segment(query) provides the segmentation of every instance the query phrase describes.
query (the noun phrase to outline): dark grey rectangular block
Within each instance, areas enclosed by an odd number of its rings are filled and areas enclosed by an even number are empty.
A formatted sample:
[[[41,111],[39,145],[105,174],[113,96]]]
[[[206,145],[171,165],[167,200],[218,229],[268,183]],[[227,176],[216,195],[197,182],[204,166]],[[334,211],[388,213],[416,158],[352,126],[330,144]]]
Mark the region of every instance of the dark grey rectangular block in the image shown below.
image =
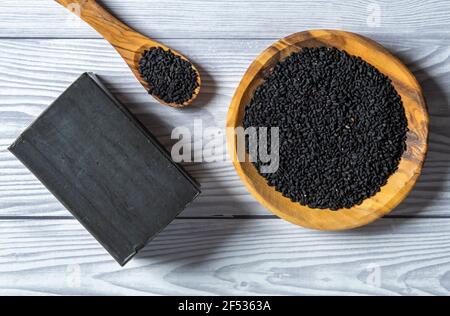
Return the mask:
[[[198,183],[193,179],[179,166],[172,161],[168,153],[139,121],[107,91],[95,75],[86,72],[74,83],[41,115],[36,119],[8,149],[39,178],[42,183],[48,188],[121,265],[125,264],[150,240],[173,220],[200,192]]]

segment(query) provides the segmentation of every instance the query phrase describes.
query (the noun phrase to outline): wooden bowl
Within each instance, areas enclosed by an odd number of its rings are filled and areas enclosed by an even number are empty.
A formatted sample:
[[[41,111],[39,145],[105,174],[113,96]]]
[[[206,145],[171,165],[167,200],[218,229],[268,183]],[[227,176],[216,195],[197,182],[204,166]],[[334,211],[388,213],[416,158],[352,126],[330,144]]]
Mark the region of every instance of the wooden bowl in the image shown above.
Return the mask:
[[[427,149],[428,125],[429,118],[421,88],[416,79],[406,66],[379,44],[365,37],[352,33],[335,30],[311,30],[294,34],[280,40],[261,53],[249,67],[238,87],[232,100],[227,119],[227,127],[235,128],[242,125],[245,107],[250,101],[255,90],[263,81],[264,76],[268,74],[277,62],[284,59],[292,53],[300,51],[304,47],[335,47],[352,55],[358,56],[375,67],[391,79],[395,88],[401,97],[404,106],[409,128],[406,143],[407,147],[402,157],[397,171],[389,177],[387,182],[376,195],[366,199],[363,203],[348,209],[342,209],[335,211],[327,209],[313,209],[293,202],[267,184],[266,180],[261,176],[251,162],[239,162],[237,158],[237,141],[235,135],[228,134],[228,150],[238,174],[252,195],[263,205],[276,215],[290,222],[304,227],[321,230],[343,230],[358,227],[369,223],[387,214],[401,202],[411,190],[420,174]]]

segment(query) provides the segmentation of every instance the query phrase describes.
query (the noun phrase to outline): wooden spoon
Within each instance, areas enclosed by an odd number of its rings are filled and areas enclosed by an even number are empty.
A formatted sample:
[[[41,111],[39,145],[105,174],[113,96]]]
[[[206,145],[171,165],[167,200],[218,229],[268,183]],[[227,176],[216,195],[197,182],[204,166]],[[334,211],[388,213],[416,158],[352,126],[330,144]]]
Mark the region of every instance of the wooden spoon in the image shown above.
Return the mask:
[[[263,205],[275,214],[286,220],[301,226],[321,230],[343,230],[361,226],[369,223],[387,214],[403,200],[413,187],[421,171],[427,150],[428,125],[429,117],[421,88],[414,76],[403,63],[390,53],[382,46],[367,38],[353,33],[335,30],[311,30],[291,35],[278,41],[261,53],[249,67],[235,93],[227,116],[227,127],[235,128],[241,126],[245,108],[249,103],[255,90],[264,80],[265,75],[269,74],[278,61],[282,60],[294,52],[298,52],[304,47],[334,47],[346,51],[352,55],[359,56],[391,79],[394,86],[401,97],[408,123],[406,147],[396,172],[389,177],[387,184],[382,187],[380,192],[365,200],[361,204],[348,209],[343,209],[336,211],[310,208],[291,201],[269,185],[247,158],[245,162],[238,161],[236,136],[231,133],[227,135],[228,148],[238,174],[253,196]]]
[[[144,52],[149,49],[159,47],[167,51],[170,48],[143,35],[132,29],[117,19],[94,0],[54,0],[76,14],[82,19],[90,25],[106,39],[117,51],[126,62],[138,80],[148,92],[149,88],[149,84],[141,77],[139,69],[139,62]],[[193,69],[197,72],[198,86],[191,99],[182,104],[168,103],[154,96],[161,104],[167,105],[173,107],[184,107],[192,103],[199,93],[201,84],[200,73],[191,62]],[[170,49],[172,53],[181,57],[181,58],[190,62],[186,57],[172,49]]]

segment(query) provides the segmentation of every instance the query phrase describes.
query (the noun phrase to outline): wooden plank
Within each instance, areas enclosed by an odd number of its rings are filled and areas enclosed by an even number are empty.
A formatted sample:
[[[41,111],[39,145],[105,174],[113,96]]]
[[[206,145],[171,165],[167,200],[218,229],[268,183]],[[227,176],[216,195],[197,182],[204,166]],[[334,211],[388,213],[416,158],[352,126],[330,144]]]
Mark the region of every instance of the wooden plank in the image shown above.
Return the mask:
[[[210,294],[235,295],[305,294],[316,295],[348,295],[352,294],[397,295],[450,295],[450,219],[382,219],[367,227],[352,231],[336,233],[305,230],[280,220],[176,220],[135,258],[122,269],[75,220],[54,220],[0,221],[0,294],[80,294],[87,295],[136,294],[153,295],[157,294],[188,295]]]
[[[118,55],[103,40],[4,40],[0,41],[0,97],[2,101],[0,109],[0,206],[3,216],[65,216],[69,214],[48,192],[5,148],[74,80],[84,71],[95,71],[118,96],[158,138],[169,149],[175,141],[170,139],[171,128],[184,125],[191,127],[194,119],[202,119],[205,127],[210,126],[224,127],[229,103],[236,87],[247,67],[260,51],[269,46],[272,40],[198,40],[194,43],[183,40],[168,40],[167,44],[185,53],[200,66],[204,82],[203,91],[196,105],[188,109],[178,110],[160,106],[146,94]],[[376,39],[401,57],[416,74],[423,87],[431,115],[430,149],[423,174],[411,196],[395,211],[392,215],[450,216],[450,181],[448,155],[450,151],[450,126],[448,122],[450,115],[450,50],[449,40],[439,40],[412,37],[404,41],[396,36],[377,36]],[[271,215],[254,200],[240,182],[231,164],[224,162],[186,164],[186,168],[202,185],[203,194],[181,216]]]
[[[369,34],[379,33],[404,34],[404,38],[415,33],[421,33],[425,38],[430,35],[434,36],[447,35],[450,28],[450,2],[443,0],[424,1],[416,0],[403,0],[399,1],[381,0],[367,2],[358,0],[342,1],[311,0],[295,1],[221,0],[217,1],[199,0],[167,0],[163,1],[153,0],[144,1],[134,0],[103,0],[103,4],[125,22],[151,37],[158,38],[255,38],[280,37],[306,29],[317,28],[337,28]],[[99,38],[94,31],[52,0],[2,0],[0,7],[0,37],[40,37]]]

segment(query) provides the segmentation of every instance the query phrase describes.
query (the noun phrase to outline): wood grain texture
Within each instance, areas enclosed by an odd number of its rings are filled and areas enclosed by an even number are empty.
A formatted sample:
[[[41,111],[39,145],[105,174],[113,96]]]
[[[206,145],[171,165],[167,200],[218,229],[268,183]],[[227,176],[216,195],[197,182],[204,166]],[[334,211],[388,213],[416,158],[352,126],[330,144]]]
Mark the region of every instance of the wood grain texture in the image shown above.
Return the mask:
[[[357,56],[378,69],[382,73],[391,79],[394,87],[401,98],[408,123],[408,130],[406,140],[406,149],[402,156],[398,166],[398,170],[391,175],[386,183],[377,194],[366,199],[359,205],[335,211],[330,209],[315,209],[292,201],[267,183],[266,179],[261,175],[247,157],[238,157],[238,143],[237,136],[232,134],[228,135],[228,147],[235,168],[239,176],[253,196],[263,205],[275,214],[297,225],[320,230],[345,230],[365,225],[387,214],[400,203],[404,200],[415,184],[417,179],[420,174],[428,147],[428,134],[429,116],[421,88],[416,79],[407,67],[386,49],[370,39],[354,33],[335,30],[310,30],[293,34],[274,43],[260,54],[251,64],[242,79],[231,102],[227,118],[227,127],[235,129],[243,126],[245,107],[251,102],[254,93],[277,64],[292,54],[309,47],[331,47],[346,51],[351,55]]]
[[[195,119],[203,119],[204,126],[225,126],[225,118],[232,95],[247,67],[256,56],[274,41],[270,40],[196,40],[195,44],[182,40],[168,40],[169,45],[184,52],[197,63],[201,62],[201,69],[204,80],[203,93],[191,108],[180,111],[165,107],[158,107],[141,88],[123,61],[107,43],[101,40],[0,40],[0,147],[0,206],[2,216],[68,216],[69,214],[37,180],[15,159],[6,151],[6,147],[74,80],[84,71],[93,71],[99,74],[109,87],[169,149],[174,140],[169,140],[172,127],[183,125],[190,126]],[[412,193],[392,214],[410,216],[450,216],[450,181],[448,156],[450,152],[450,127],[447,122],[450,117],[450,40],[436,40],[419,37],[408,37],[401,40],[394,36],[377,36],[377,40],[401,58],[414,73],[423,87],[431,116],[429,152],[423,173]],[[266,209],[260,206],[242,185],[230,162],[188,163],[185,168],[202,184],[202,195],[181,216],[193,216],[269,215]]]
[[[155,0],[102,0],[103,4],[125,23],[146,35],[156,39],[163,38],[280,38],[292,33],[311,28],[338,28],[365,34],[369,33],[410,35],[416,33],[434,36],[445,34],[450,27],[450,2],[441,0],[402,0],[392,1],[388,0],[366,1],[353,0],[345,1],[309,0],[284,1],[232,0],[167,0],[163,1]],[[78,38],[82,37],[99,38],[97,33],[61,8],[53,0],[2,0],[0,15],[0,37],[51,37]]]
[[[0,293],[87,295],[135,294],[152,295],[162,294],[183,295],[268,295],[272,294],[325,295],[375,294],[380,295],[450,295],[450,219],[383,219],[363,228],[348,232],[333,233],[305,230],[278,219],[253,220],[176,220],[132,261],[124,268],[120,268],[95,240],[74,220],[54,220],[0,221]]]

